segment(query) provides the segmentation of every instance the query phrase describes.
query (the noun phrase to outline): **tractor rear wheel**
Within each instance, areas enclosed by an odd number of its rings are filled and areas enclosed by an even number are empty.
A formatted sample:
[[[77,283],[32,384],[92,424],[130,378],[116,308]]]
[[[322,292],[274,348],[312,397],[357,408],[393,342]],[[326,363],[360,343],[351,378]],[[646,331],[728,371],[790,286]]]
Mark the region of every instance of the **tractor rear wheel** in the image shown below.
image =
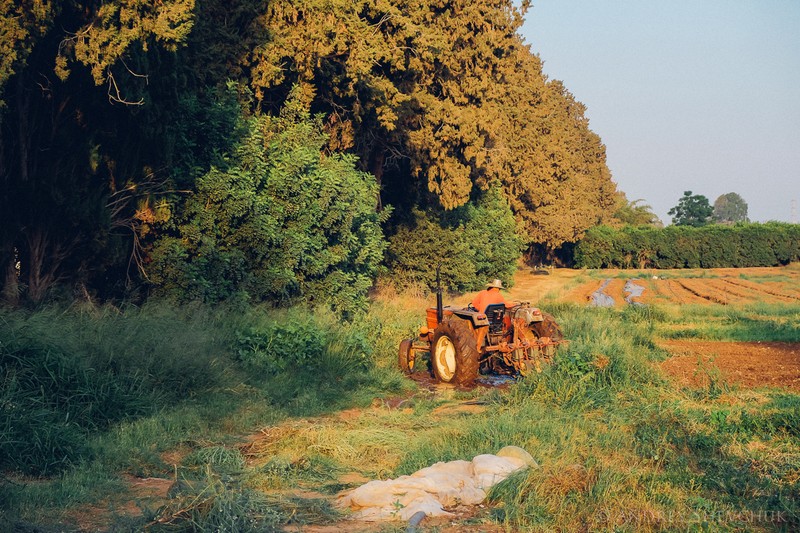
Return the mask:
[[[400,370],[406,374],[411,374],[414,370],[414,355],[415,355],[411,349],[412,345],[412,339],[405,339],[399,344],[398,363]]]
[[[477,348],[476,337],[466,320],[458,318],[449,318],[436,328],[433,338],[431,356],[434,374],[439,381],[461,385],[472,383],[478,375],[480,354]]]

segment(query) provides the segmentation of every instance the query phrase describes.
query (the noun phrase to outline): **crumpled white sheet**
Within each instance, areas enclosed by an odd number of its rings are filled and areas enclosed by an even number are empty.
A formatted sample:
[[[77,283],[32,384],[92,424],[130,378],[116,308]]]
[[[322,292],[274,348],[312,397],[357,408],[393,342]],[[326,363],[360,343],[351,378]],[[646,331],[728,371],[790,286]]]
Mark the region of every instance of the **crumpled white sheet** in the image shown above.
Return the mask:
[[[443,508],[461,505],[476,505],[484,500],[490,488],[517,471],[536,464],[532,457],[525,451],[515,446],[510,446],[500,450],[497,455],[485,454],[476,456],[472,461],[459,460],[448,462],[440,462],[409,475],[392,480],[378,480],[369,482],[339,497],[337,504],[354,512],[351,518],[365,521],[408,520],[417,512],[422,511],[428,516],[454,516]]]

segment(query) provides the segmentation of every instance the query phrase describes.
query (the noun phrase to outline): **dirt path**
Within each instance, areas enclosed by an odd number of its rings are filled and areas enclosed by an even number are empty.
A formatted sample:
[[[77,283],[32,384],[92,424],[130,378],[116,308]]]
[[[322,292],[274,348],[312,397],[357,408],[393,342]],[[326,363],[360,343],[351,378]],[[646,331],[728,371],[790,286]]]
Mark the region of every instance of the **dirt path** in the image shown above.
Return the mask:
[[[800,343],[758,342],[734,342],[679,340],[670,340],[659,343],[674,356],[660,364],[661,368],[683,386],[702,387],[709,385],[709,376],[697,362],[702,359],[705,369],[718,368],[722,378],[729,384],[736,384],[750,388],[767,386],[787,388],[796,391],[800,391]]]

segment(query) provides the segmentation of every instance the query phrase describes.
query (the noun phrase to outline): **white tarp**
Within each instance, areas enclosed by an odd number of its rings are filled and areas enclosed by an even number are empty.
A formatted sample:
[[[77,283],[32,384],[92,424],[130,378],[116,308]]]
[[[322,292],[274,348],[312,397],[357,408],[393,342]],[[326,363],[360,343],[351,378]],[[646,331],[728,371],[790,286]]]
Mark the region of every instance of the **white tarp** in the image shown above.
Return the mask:
[[[461,505],[476,505],[484,500],[490,488],[517,471],[536,464],[532,457],[525,451],[515,446],[509,446],[500,450],[497,455],[486,454],[477,456],[471,461],[460,460],[448,462],[440,462],[409,475],[392,480],[379,480],[369,482],[340,496],[337,504],[354,512],[351,518],[368,521],[395,520],[409,520],[415,513],[422,511],[428,516],[453,516],[443,508]]]

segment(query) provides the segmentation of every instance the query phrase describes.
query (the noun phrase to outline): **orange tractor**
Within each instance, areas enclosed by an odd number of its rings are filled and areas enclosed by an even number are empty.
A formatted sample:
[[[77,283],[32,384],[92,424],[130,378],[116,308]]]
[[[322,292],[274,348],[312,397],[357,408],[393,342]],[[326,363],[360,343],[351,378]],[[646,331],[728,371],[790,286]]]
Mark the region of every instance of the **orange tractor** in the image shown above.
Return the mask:
[[[437,289],[437,306],[428,308],[426,325],[420,328],[418,339],[404,339],[399,346],[399,367],[407,374],[413,372],[420,359],[418,355],[424,352],[429,352],[432,373],[439,381],[461,385],[471,384],[480,373],[524,375],[541,369],[541,362],[552,360],[558,345],[566,342],[561,331],[552,316],[524,302],[507,307],[503,304],[489,305],[484,313],[472,308],[456,308],[442,305],[442,292]]]

